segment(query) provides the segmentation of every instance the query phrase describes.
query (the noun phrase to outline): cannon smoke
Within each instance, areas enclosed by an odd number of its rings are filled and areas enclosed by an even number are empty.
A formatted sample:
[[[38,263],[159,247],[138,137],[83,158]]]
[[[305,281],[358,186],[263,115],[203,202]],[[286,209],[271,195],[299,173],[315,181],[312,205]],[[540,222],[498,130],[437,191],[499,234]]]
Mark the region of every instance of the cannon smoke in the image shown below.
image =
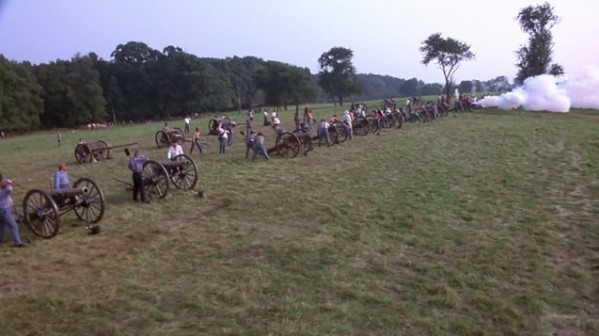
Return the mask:
[[[599,109],[599,68],[593,67],[587,70],[583,75],[575,77],[558,82],[557,78],[551,75],[542,75],[529,78],[525,80],[523,85],[514,89],[510,92],[502,94],[498,96],[489,96],[477,101],[482,107],[498,107],[506,110],[521,107],[526,110],[533,111],[568,112],[571,108],[576,108]]]

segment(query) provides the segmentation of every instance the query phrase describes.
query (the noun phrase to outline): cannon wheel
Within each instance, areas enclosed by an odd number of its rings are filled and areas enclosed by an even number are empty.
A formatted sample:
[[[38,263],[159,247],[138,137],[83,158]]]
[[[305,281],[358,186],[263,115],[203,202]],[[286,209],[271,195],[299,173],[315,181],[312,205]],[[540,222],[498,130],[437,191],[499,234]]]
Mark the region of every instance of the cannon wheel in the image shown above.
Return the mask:
[[[175,173],[170,175],[170,178],[175,187],[179,189],[186,190],[193,189],[197,183],[198,177],[198,169],[196,164],[192,158],[188,155],[184,154],[180,154],[173,158],[177,161],[182,161],[186,162],[181,166],[172,168],[176,169]]]
[[[302,129],[299,134],[295,134],[299,139],[300,140],[303,152],[302,154],[306,156],[309,151],[313,150],[313,143],[312,138],[309,132],[305,130]]]
[[[28,227],[35,235],[45,239],[49,239],[55,236],[58,232],[60,224],[60,219],[58,207],[49,194],[45,191],[37,189],[33,189],[27,193],[23,201],[23,220]]]
[[[87,163],[91,163],[92,161],[92,154],[87,144],[77,144],[74,151],[75,156],[76,160],[79,164]]]
[[[102,219],[105,207],[105,198],[103,193],[98,184],[92,179],[84,177],[77,180],[74,184],[74,188],[87,188],[88,192],[78,196],[80,203],[74,207],[74,211],[79,219],[89,223],[97,223]]]
[[[375,117],[372,115],[367,115],[366,118],[367,122],[369,126],[369,129],[374,132],[376,129],[377,131],[377,126]]]
[[[167,195],[169,187],[169,179],[168,174],[164,166],[158,162],[153,160],[147,160],[143,165],[142,176],[146,197],[151,198],[163,198]]]
[[[94,154],[97,160],[99,161],[104,160],[108,160],[110,157],[110,150],[107,144],[107,143],[102,140],[98,140],[98,149],[94,150]]]
[[[337,143],[342,143],[346,141],[348,136],[348,129],[344,123],[340,122],[334,122],[333,125],[337,134]]]
[[[292,158],[296,157],[299,153],[300,149],[300,141],[298,137],[294,134],[289,132],[282,132],[277,139],[276,144],[277,153],[284,158]]]
[[[355,135],[362,136],[368,134],[370,128],[369,127],[368,121],[363,117],[359,117],[355,119],[354,119],[352,123],[353,131]]]
[[[403,118],[400,112],[394,111],[393,110],[392,114],[396,121],[396,125],[395,125],[398,129],[402,127],[403,122]]]
[[[157,131],[155,135],[155,141],[158,147],[158,148],[167,147],[170,145],[168,136],[164,131],[160,130],[161,131]]]

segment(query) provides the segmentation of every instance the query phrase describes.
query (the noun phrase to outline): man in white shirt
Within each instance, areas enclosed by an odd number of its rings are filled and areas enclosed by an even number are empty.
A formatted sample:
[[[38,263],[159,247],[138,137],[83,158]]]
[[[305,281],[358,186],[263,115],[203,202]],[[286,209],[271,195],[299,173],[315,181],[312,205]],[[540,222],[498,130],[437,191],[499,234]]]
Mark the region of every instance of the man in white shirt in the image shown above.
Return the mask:
[[[190,124],[191,118],[188,116],[187,115],[184,119],[184,132],[185,134],[189,134],[190,130]]]
[[[182,147],[181,147],[177,141],[174,141],[173,140],[171,148],[170,146],[167,153],[167,158],[172,161],[175,161],[175,158],[179,155],[184,154]]]
[[[345,111],[342,117],[342,121],[345,125],[347,128],[349,140],[353,140],[353,124],[352,126],[353,119],[352,115],[349,110],[345,110]]]

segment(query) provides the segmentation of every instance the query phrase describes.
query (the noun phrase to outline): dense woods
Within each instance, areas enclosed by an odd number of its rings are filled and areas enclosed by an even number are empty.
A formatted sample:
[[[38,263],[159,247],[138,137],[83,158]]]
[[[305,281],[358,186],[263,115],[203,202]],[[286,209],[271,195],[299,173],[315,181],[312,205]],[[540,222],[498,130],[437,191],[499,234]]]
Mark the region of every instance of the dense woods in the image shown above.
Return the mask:
[[[0,130],[7,132],[23,132],[61,127],[79,127],[91,122],[112,122],[116,123],[160,119],[229,110],[242,110],[262,106],[293,107],[312,102],[333,102],[331,95],[319,86],[319,74],[311,74],[309,69],[274,61],[266,61],[256,57],[202,58],[184,51],[180,47],[168,46],[161,51],[154,49],[141,42],[129,42],[117,46],[107,61],[92,52],[86,55],[77,54],[69,60],[60,60],[37,65],[26,62],[10,61],[0,54]],[[391,97],[439,94],[443,89],[442,84],[428,84],[415,78],[405,80],[388,76],[369,74],[357,74],[353,77],[357,84],[345,97],[347,102]],[[466,86],[473,89],[491,90],[490,81]]]

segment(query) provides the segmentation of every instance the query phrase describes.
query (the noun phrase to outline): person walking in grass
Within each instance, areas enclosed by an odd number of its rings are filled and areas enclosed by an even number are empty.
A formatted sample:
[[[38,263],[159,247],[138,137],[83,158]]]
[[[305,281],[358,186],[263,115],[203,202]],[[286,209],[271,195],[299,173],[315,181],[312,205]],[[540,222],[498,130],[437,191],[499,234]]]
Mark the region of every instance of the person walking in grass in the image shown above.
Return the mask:
[[[7,226],[12,236],[15,247],[24,247],[24,245],[20,238],[18,226],[13,216],[13,202],[11,196],[13,189],[13,185],[11,179],[4,179],[0,172],[0,244],[4,244],[5,226]]]
[[[225,152],[227,145],[228,141],[228,137],[227,130],[226,130],[222,127],[218,127],[217,132],[218,132],[219,146],[219,153],[221,154],[225,154]]]
[[[190,124],[191,118],[188,114],[184,119],[184,132],[185,134],[189,134],[190,132]]]
[[[204,153],[203,152],[203,150],[201,140],[201,132],[199,127],[196,127],[194,132],[194,136],[192,149],[193,151],[194,146],[198,148],[200,154]]]
[[[253,130],[253,126],[254,118],[255,117],[251,116],[246,120],[246,137],[248,137],[251,133]]]
[[[267,109],[264,109],[263,114],[263,126],[269,126],[271,124],[269,120],[269,115]]]

